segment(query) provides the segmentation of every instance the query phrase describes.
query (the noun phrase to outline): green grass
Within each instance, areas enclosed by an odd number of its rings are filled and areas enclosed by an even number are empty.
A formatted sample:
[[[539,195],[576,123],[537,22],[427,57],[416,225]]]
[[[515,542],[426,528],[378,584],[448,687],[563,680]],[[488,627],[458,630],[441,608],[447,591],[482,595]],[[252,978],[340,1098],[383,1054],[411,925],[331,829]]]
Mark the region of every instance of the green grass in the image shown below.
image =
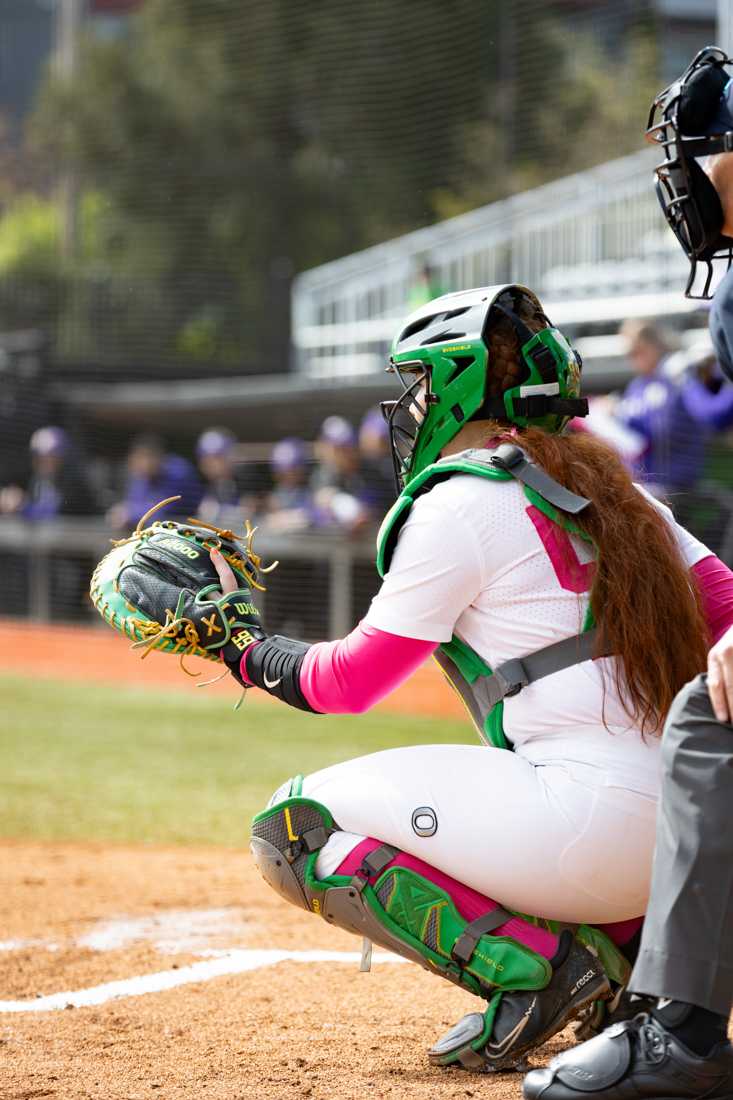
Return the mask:
[[[48,839],[99,839],[130,842],[242,845],[252,815],[262,809],[273,790],[290,775],[309,772],[350,757],[397,745],[475,741],[468,723],[369,714],[356,717],[313,717],[283,706],[259,705],[250,698],[236,714],[227,701],[151,690],[2,677],[0,681],[0,836]]]

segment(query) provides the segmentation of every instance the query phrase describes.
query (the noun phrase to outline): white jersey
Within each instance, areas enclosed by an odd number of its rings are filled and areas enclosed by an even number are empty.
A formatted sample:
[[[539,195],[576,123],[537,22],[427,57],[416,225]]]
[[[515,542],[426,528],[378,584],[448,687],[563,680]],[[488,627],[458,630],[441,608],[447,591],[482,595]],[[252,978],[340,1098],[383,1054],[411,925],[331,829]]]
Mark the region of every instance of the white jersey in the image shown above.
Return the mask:
[[[580,537],[569,536],[530,505],[520,484],[458,473],[417,499],[399,536],[388,573],[366,616],[366,623],[393,634],[437,642],[448,642],[455,633],[492,667],[580,632],[588,609],[592,550]],[[504,702],[504,729],[516,752],[535,764],[565,765],[602,786],[613,785],[653,797],[658,794],[659,737],[643,737],[632,725],[614,687],[615,658],[585,662],[534,683]],[[682,557],[689,568],[711,552],[675,522],[670,511],[644,493],[674,529]]]

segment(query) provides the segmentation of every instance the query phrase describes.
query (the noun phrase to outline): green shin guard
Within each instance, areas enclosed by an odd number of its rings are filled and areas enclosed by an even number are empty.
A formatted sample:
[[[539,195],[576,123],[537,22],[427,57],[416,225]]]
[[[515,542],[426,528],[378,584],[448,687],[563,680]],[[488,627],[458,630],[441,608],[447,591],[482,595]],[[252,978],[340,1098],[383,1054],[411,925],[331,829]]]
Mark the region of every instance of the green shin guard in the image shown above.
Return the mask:
[[[319,881],[314,872],[319,851],[339,828],[326,808],[315,801],[292,796],[254,817],[251,846],[258,869],[270,886],[289,901],[321,916],[327,921],[365,938],[493,1002],[496,990],[540,990],[548,984],[553,973],[547,959],[509,937],[489,935],[490,930],[509,918],[501,909],[470,923],[461,917],[448,893],[412,869],[390,865],[399,851],[385,844],[370,854],[355,875],[333,875]]]

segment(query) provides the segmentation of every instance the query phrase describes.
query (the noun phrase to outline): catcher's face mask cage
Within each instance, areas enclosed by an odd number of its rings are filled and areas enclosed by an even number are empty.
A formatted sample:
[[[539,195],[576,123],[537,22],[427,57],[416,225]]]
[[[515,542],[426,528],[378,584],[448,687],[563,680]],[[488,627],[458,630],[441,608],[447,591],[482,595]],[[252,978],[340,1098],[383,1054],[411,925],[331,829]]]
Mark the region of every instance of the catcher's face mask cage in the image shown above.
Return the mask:
[[[646,133],[647,141],[663,146],[664,159],[656,168],[656,192],[666,219],[690,262],[690,271],[685,291],[687,298],[711,298],[710,288],[714,272],[713,261],[725,261],[727,270],[733,260],[733,239],[722,234],[724,215],[717,191],[695,158],[723,152],[733,152],[733,115],[728,104],[729,76],[724,67],[733,63],[724,51],[717,47],[706,47],[698,53],[681,77],[658,95],[651,106]],[[698,264],[705,265],[703,286],[695,289]]]
[[[381,402],[382,411],[390,429],[393,463],[398,491],[439,457],[443,448],[470,419],[494,418],[524,427],[531,424],[550,431],[561,431],[571,416],[587,414],[587,402],[579,398],[580,359],[559,331],[544,318],[539,301],[529,289],[511,284],[441,296],[410,315],[394,342],[388,370],[398,376],[403,390],[398,400]],[[487,397],[487,382],[491,369],[486,332],[497,318],[506,316],[516,330],[525,368],[522,378],[499,397]],[[547,326],[536,333],[531,331],[515,311],[520,300],[526,297]]]
[[[429,364],[419,359],[398,362],[392,361],[388,369],[397,374],[404,391],[397,400],[380,402],[380,407],[390,429],[391,451],[396,484],[399,492],[406,483],[421,427],[425,421],[429,405],[437,403],[438,399],[431,389],[431,372]]]

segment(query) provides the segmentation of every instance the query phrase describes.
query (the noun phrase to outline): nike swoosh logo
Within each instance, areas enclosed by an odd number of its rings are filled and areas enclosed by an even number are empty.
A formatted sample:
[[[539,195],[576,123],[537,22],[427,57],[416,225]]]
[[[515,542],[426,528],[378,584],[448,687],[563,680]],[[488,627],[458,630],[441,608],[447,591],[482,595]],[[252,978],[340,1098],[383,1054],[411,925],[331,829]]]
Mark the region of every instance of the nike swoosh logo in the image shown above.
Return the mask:
[[[281,682],[282,678],[279,678],[273,681],[269,681],[266,675],[263,678],[264,682],[264,686],[268,689],[272,689],[278,686]]]
[[[491,1050],[492,1055],[496,1056],[503,1053],[515,1043],[520,1038],[521,1034],[530,1021],[530,1018],[537,1004],[537,998],[535,995],[526,1011],[511,1031],[506,1035],[504,1039],[496,1043],[487,1042],[487,1049]]]

